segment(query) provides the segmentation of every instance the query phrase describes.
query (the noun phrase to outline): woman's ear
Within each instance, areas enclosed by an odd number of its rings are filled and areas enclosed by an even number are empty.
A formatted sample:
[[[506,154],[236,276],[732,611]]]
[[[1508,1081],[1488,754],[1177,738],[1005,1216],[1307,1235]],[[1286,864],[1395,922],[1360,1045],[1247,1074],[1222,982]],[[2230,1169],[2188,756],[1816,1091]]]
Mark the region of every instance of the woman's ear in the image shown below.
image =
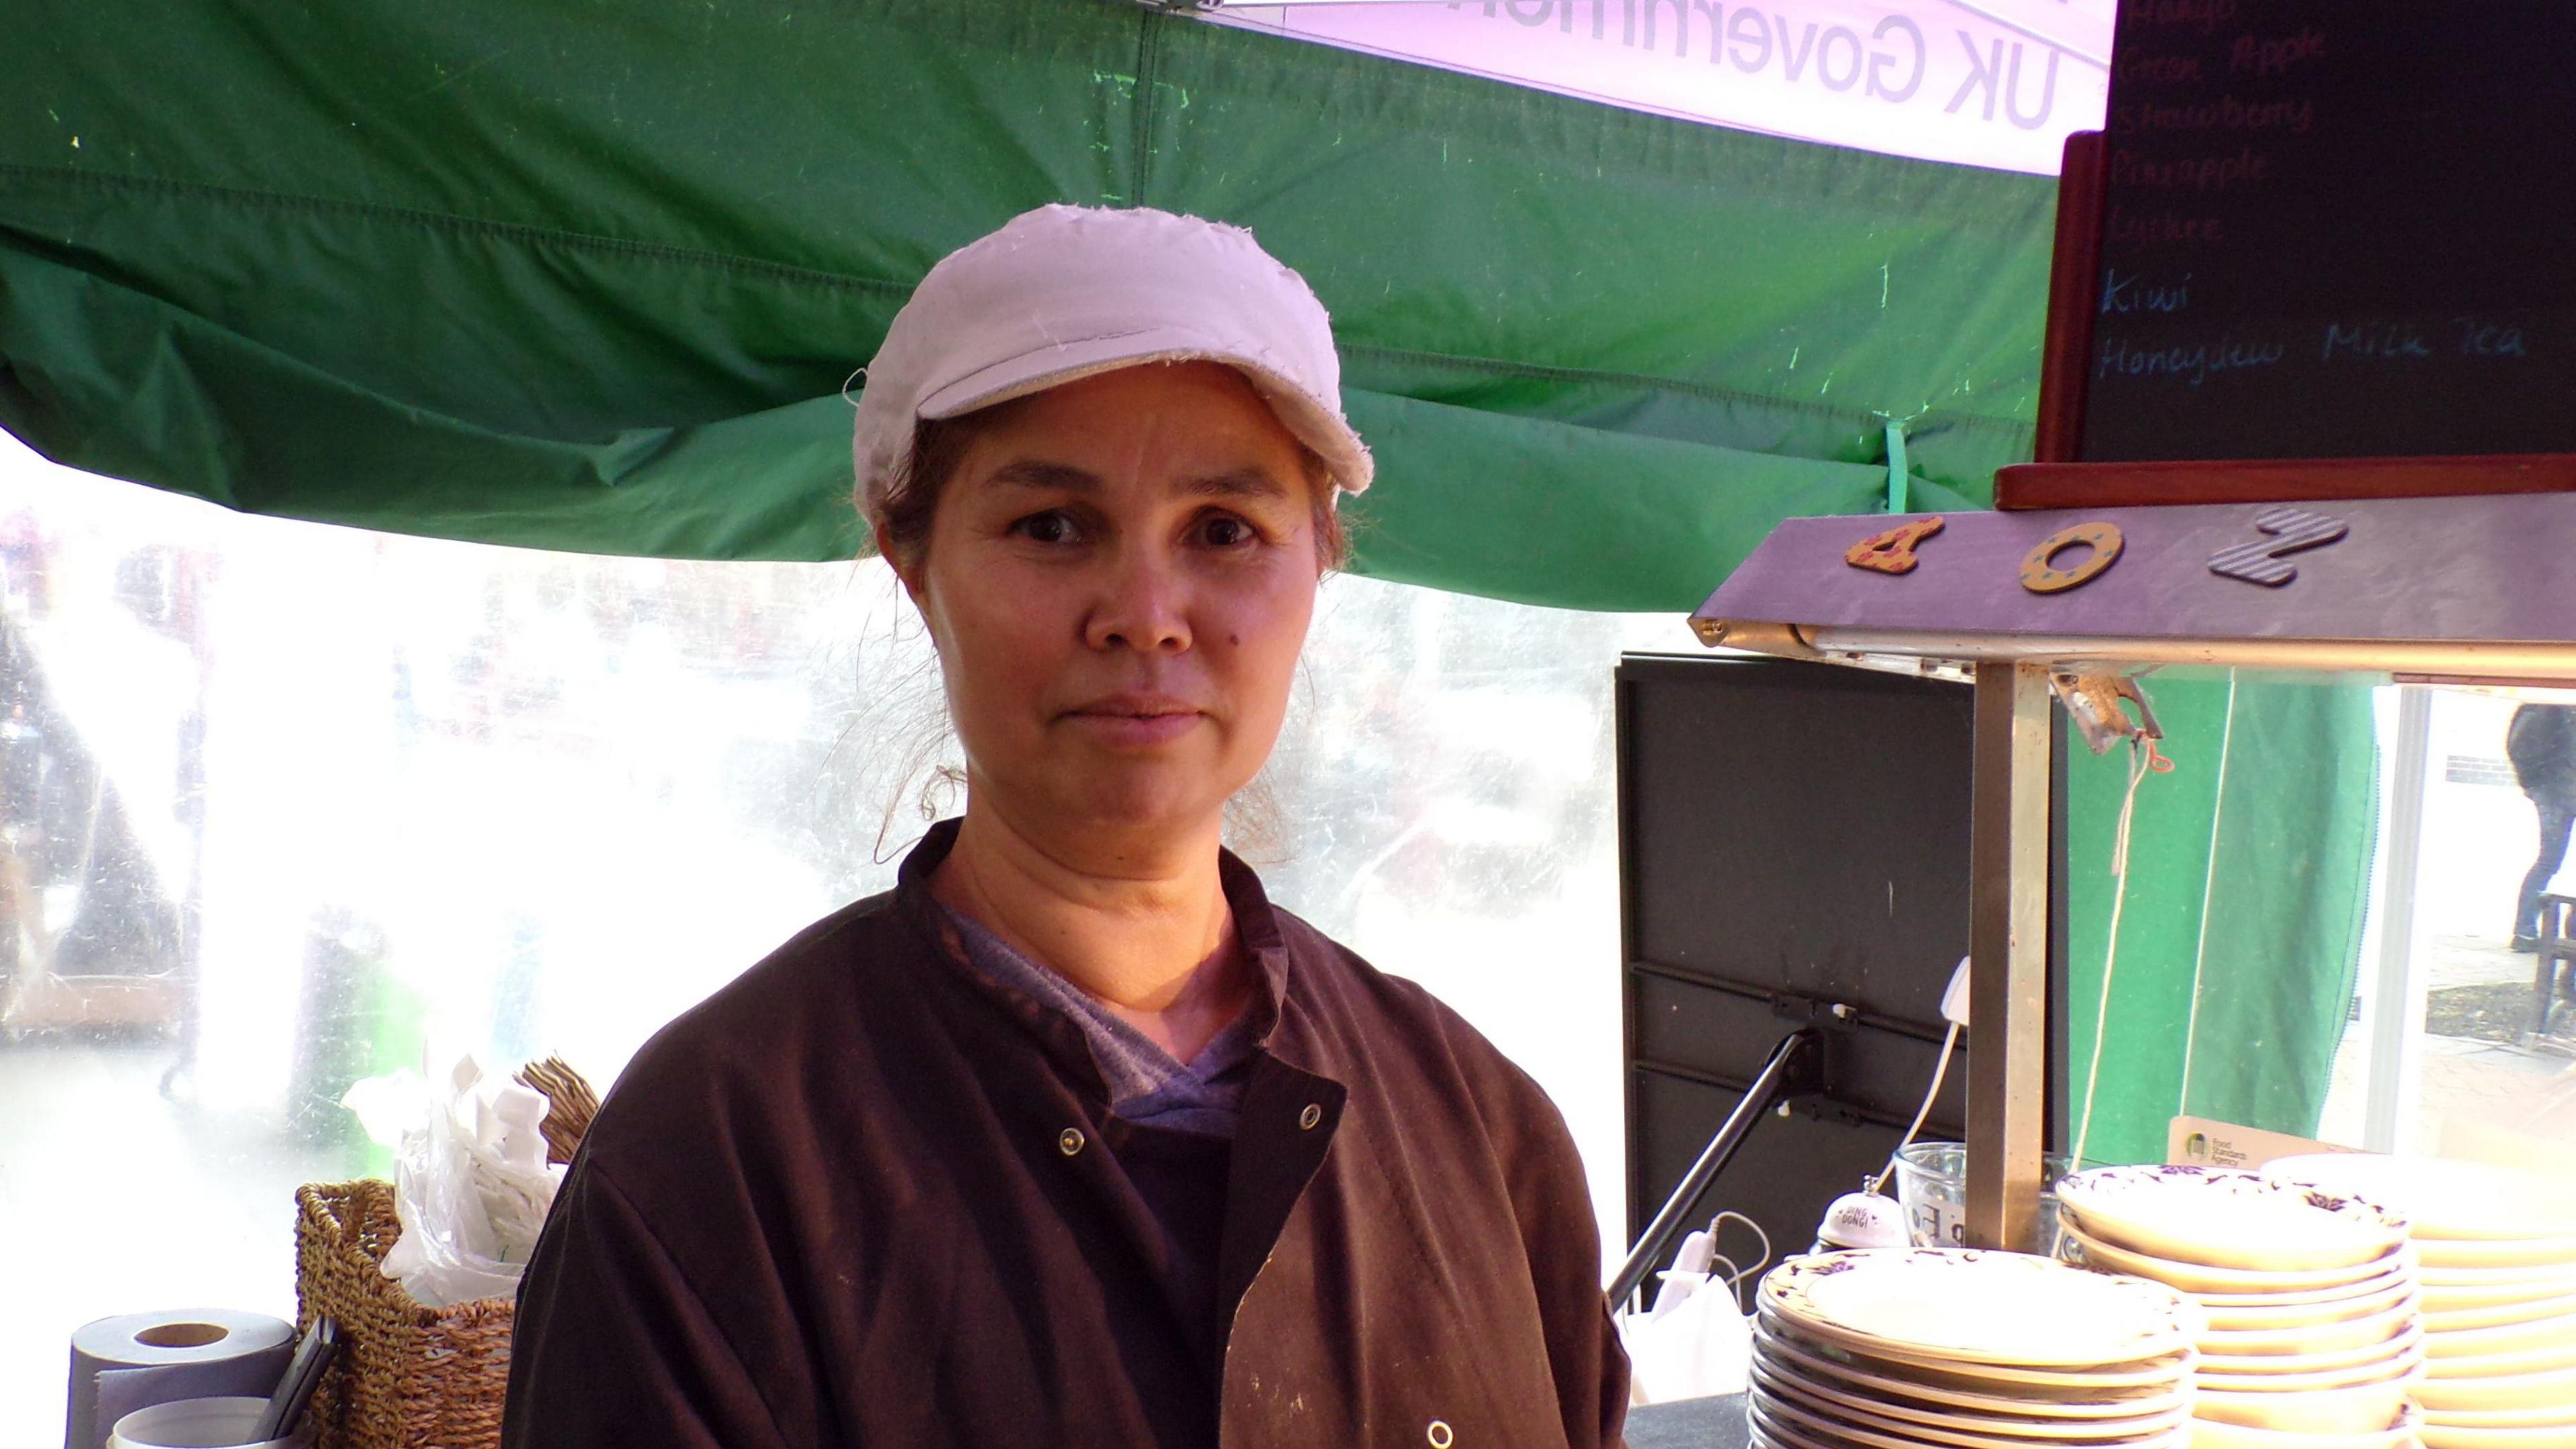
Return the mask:
[[[893,570],[917,609],[922,606],[922,590],[915,576],[915,569],[907,566],[893,546],[888,531],[881,520],[870,525],[875,551]]]

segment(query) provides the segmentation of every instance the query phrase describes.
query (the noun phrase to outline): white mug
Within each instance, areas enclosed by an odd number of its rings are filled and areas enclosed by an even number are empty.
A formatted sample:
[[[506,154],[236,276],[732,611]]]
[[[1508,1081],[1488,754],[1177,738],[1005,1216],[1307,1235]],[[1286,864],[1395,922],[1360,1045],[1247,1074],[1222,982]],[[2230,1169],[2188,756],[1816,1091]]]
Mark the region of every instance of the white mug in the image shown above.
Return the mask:
[[[235,1396],[180,1400],[134,1411],[119,1418],[107,1442],[107,1449],[303,1449],[310,1444],[309,1421],[290,1437],[256,1441],[250,1437],[268,1402],[265,1398]]]

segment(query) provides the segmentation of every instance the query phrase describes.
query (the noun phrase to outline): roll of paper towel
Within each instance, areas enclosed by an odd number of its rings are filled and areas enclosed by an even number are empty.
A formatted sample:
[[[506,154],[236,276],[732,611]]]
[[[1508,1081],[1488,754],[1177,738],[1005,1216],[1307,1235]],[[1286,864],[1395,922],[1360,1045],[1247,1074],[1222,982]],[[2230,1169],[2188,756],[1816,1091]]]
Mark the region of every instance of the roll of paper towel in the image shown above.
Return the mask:
[[[220,1309],[188,1309],[126,1315],[91,1322],[72,1335],[66,1449],[101,1449],[117,1419],[138,1409],[187,1398],[233,1395],[269,1396],[286,1370],[296,1340],[292,1326],[271,1316]]]

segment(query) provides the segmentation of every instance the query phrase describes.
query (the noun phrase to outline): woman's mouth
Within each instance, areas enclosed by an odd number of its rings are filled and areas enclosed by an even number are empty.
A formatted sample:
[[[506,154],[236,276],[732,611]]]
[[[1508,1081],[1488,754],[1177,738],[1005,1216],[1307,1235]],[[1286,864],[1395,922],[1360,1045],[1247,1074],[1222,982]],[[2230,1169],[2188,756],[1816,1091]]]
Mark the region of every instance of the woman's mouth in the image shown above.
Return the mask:
[[[1206,718],[1204,711],[1189,702],[1166,696],[1137,694],[1109,696],[1089,702],[1060,717],[1105,744],[1122,747],[1148,747],[1167,743],[1188,733]]]

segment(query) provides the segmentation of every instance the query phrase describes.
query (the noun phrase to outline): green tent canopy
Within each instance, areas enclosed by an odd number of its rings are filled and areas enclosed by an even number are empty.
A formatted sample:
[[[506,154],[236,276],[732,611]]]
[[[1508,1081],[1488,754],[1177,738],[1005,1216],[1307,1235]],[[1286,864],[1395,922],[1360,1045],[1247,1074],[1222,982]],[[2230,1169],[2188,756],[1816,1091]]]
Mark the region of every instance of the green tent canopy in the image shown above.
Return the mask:
[[[1685,610],[1783,515],[1869,511],[1887,493],[1888,420],[1900,422],[1917,495],[1948,507],[1986,498],[1993,468],[2028,453],[2053,201],[2048,179],[1892,158],[1674,121],[1165,15],[1124,0],[856,0],[823,9],[771,3],[255,7],[187,0],[133,7],[36,1],[0,62],[0,421],[55,460],[265,513],[535,547],[703,558],[824,559],[855,553],[842,389],[932,261],[1020,210],[1050,201],[1150,205],[1239,221],[1311,280],[1336,320],[1355,419],[1380,451],[1387,486],[1367,499],[1363,573],[1569,608]]]
[[[2055,196],[2047,178],[1894,158],[1677,121],[1172,16],[1124,0],[460,1],[438,5],[24,0],[0,49],[0,423],[57,462],[266,514],[537,548],[711,559],[831,560],[856,554],[844,388],[931,262],[1025,208],[1052,201],[1151,205],[1241,222],[1312,282],[1336,321],[1352,414],[1381,460],[1358,530],[1362,573],[1533,604],[1680,613],[1698,602],[1782,517],[1884,508],[1896,457],[1917,507],[1981,506],[1995,468],[2029,453]],[[2131,888],[2118,990],[2146,992],[2160,1027],[2183,1000],[2207,1040],[2295,1040],[2279,1074],[2195,1079],[2193,1109],[2306,1131],[2341,1022],[2355,933],[2300,913],[2347,906],[2368,851],[2367,769],[2307,773],[2279,791],[2230,782],[2220,838],[2218,781],[2148,795],[2138,829],[2165,863]],[[2178,708],[2276,764],[2369,756],[2367,710],[2249,692]],[[2075,1013],[2089,1048],[2118,762],[2077,764]],[[2319,862],[2300,889],[2205,901],[2191,882],[2244,830],[2299,843]],[[2172,1066],[2125,1037],[2104,1067],[2112,1139],[2139,1156]],[[2286,990],[2210,989],[2197,901],[2224,941],[2256,943]]]

